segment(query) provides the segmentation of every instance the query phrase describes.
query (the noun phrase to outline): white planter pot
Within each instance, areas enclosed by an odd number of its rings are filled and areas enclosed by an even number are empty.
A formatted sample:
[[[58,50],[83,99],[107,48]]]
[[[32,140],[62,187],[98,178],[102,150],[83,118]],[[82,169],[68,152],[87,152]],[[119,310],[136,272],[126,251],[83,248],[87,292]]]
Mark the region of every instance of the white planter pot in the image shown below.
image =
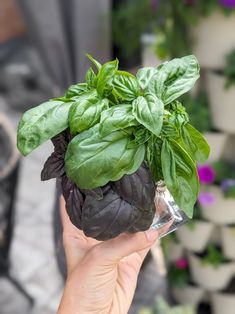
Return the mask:
[[[174,263],[175,262],[179,259],[182,258],[183,254],[184,254],[184,250],[183,246],[179,243],[178,243],[171,241],[169,244],[168,248],[168,252],[166,257],[166,261],[170,263]]]
[[[215,314],[234,314],[235,312],[235,294],[225,293],[213,293],[212,292],[211,297],[213,312]]]
[[[210,186],[208,189],[209,192],[213,194],[214,198],[214,202],[211,204],[207,204],[209,205],[202,204],[200,205],[202,213],[203,218],[204,218],[218,225],[231,224],[235,223],[235,199],[227,198],[224,197],[222,192],[221,189],[215,186]]]
[[[224,150],[226,146],[227,138],[228,140],[228,135],[224,133],[211,132],[207,132],[203,134],[209,145],[211,149],[210,155],[208,161],[212,163],[217,161],[220,160],[223,155]]]
[[[191,304],[196,307],[201,301],[204,297],[204,295],[205,291],[202,288],[194,286],[188,285],[187,286],[183,288],[173,287],[172,290],[172,294],[175,300],[176,301],[180,304]]]
[[[154,51],[154,45],[156,42],[156,35],[154,34],[144,34],[141,36],[142,50],[142,66],[145,67],[155,67],[162,63],[163,63],[163,61],[159,59],[156,55]]]
[[[186,226],[188,225],[181,226],[176,232],[177,237],[179,241],[183,246],[185,248],[189,250],[189,251],[198,252],[202,252],[205,248],[211,237],[213,230],[214,226],[212,223],[208,222],[199,221],[195,221],[194,224],[193,228]]]
[[[199,60],[201,67],[214,69],[223,68],[225,61],[225,57],[235,46],[235,13],[227,16],[220,12],[215,12],[208,17],[202,18],[196,26],[191,29],[192,36],[194,41],[194,45],[193,52]]]
[[[235,87],[231,87],[225,90],[225,85],[226,81],[224,76],[212,72],[208,72],[206,76],[207,83],[208,89],[208,93],[210,101],[211,113],[212,115],[213,125],[220,130],[224,131],[231,134],[235,134],[235,125],[234,121],[235,113]],[[235,35],[235,30],[234,33]]]
[[[235,227],[232,227],[224,226],[222,227],[221,228],[222,246],[223,250],[223,254],[229,259],[235,260]]]
[[[226,263],[219,266],[218,268],[214,268],[213,266],[209,265],[205,265],[203,264],[201,259],[193,254],[190,253],[188,254],[190,271],[194,282],[203,288],[210,291],[217,291],[226,288],[234,273],[234,263]]]

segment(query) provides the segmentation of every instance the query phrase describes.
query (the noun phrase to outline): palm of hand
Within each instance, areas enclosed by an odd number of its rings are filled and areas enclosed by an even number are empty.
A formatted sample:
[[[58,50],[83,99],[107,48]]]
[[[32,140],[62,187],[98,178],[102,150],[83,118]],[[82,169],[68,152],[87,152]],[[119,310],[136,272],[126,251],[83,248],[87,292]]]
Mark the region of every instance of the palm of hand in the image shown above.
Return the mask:
[[[66,295],[69,295],[71,303],[70,305],[71,311],[68,311],[68,304],[66,308],[66,314],[79,313],[115,313],[122,314],[127,313],[133,297],[140,268],[144,258],[150,248],[146,248],[128,255],[123,258],[116,256],[112,261],[112,256],[108,254],[106,258],[100,255],[108,253],[106,252],[112,248],[108,248],[110,241],[103,243],[91,238],[87,238],[84,233],[72,225],[64,208],[64,203],[62,200],[62,218],[64,231],[63,235],[68,271],[68,276],[64,296],[58,313],[65,313],[63,310],[63,299],[67,299]],[[128,235],[122,235],[112,240],[112,246],[118,245],[118,242],[127,240],[132,236]],[[73,311],[76,307],[77,311]]]

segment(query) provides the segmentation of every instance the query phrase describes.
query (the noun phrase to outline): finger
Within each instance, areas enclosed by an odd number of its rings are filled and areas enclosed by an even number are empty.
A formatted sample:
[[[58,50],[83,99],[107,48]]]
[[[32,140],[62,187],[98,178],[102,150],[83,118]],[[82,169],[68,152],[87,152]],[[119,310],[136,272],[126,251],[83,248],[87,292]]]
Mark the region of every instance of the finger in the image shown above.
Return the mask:
[[[144,250],[151,247],[151,245],[155,242],[158,237],[158,230],[150,229],[144,232],[140,232],[133,234],[123,234],[111,240],[102,243],[96,246],[97,258],[102,261],[108,264],[113,262],[115,263],[119,261],[123,258],[130,255]]]

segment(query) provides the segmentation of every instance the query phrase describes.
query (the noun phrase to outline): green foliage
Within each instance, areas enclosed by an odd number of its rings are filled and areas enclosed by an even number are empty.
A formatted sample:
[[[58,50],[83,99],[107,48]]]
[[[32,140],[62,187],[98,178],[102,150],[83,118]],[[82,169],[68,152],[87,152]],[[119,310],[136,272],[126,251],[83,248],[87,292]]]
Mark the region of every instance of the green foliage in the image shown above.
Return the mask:
[[[47,140],[69,128],[70,133],[73,137],[68,145],[65,157],[65,170],[67,175],[79,188],[92,189],[103,186],[110,181],[116,181],[126,174],[132,174],[139,168],[143,161],[147,161],[150,170],[155,180],[164,179],[176,202],[186,213],[190,217],[192,217],[193,207],[198,195],[198,180],[196,168],[196,160],[205,160],[209,153],[209,147],[199,132],[188,123],[189,119],[186,111],[182,104],[176,100],[180,96],[192,88],[199,75],[199,67],[195,56],[187,56],[180,59],[174,59],[156,68],[145,68],[138,71],[137,77],[125,72],[118,70],[118,60],[111,61],[102,65],[88,54],[89,58],[96,67],[95,72],[91,67],[86,74],[86,82],[74,85],[67,90],[64,97],[56,100],[52,100],[28,111],[24,114],[19,125],[18,134],[18,147],[24,156]]]
[[[226,57],[226,64],[224,70],[224,74],[226,78],[226,86],[224,87],[228,88],[235,85],[235,50],[232,50]]]
[[[158,297],[156,300],[154,307],[151,309],[147,308],[143,308],[139,313],[140,314],[196,314],[195,310],[194,309],[191,305],[179,305],[171,307],[168,305],[162,297]]]
[[[214,162],[212,166],[215,172],[215,184],[216,184],[220,185],[223,180],[226,179],[235,179],[235,167],[228,162],[223,160],[219,160],[221,161]]]
[[[122,56],[127,57],[134,57],[135,54],[139,52],[141,48],[141,44],[140,39],[142,33],[148,29],[149,25],[155,21],[155,17],[151,9],[150,2],[149,0],[127,0],[120,3],[113,13],[112,20],[113,38],[114,42],[119,49]]]
[[[214,267],[214,268],[218,268],[224,261],[225,263],[225,258],[220,250],[213,245],[212,244],[208,246],[207,251],[205,255],[202,259],[202,265],[206,265],[204,266],[210,265]]]

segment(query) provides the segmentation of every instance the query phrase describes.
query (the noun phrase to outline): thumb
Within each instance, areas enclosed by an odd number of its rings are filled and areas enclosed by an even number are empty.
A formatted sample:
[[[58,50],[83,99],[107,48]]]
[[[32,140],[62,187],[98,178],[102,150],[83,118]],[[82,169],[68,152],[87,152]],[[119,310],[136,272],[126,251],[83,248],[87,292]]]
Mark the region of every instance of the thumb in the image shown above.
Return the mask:
[[[140,232],[133,234],[123,234],[118,237],[102,243],[98,244],[95,248],[99,250],[99,259],[109,263],[110,262],[117,262],[123,258],[135,252],[138,252],[148,248],[157,240],[158,236],[158,230],[150,229],[144,232]]]

